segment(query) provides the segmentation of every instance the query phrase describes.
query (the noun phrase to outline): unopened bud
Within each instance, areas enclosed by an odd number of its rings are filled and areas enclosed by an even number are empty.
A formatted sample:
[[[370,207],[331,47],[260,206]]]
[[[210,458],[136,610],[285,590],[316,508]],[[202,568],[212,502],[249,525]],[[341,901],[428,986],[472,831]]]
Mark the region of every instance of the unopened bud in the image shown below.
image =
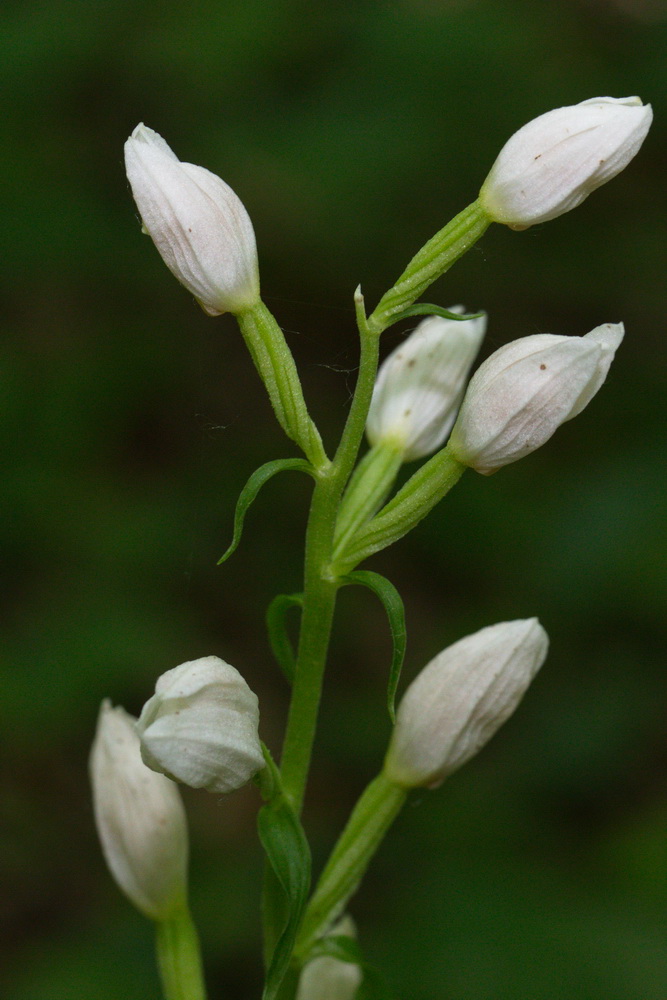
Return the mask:
[[[144,705],[137,727],[141,742],[141,755],[147,766],[191,787],[202,788],[215,793],[231,792],[245,784],[265,765],[258,734],[259,712],[257,698],[238,671],[214,655],[185,663],[163,674],[156,683],[156,694]]]
[[[354,1000],[363,978],[363,973],[358,965],[332,956],[325,955],[316,957],[305,966],[300,976],[296,1000]],[[356,929],[350,917],[344,917],[331,930],[327,936],[356,938]]]
[[[536,618],[501,623],[487,627],[457,642],[443,651],[426,666],[408,688],[400,704],[385,763],[385,775],[394,783],[408,788],[422,786],[435,787],[478,752],[515,710],[531,681],[545,659],[548,647],[548,637]]]
[[[256,304],[259,299],[259,283],[256,245],[252,223],[240,199],[224,181],[203,167],[179,161],[163,138],[145,125],[139,124],[125,144],[126,172],[145,230],[151,237],[167,266],[175,276],[197,299],[205,312],[214,316],[226,312],[237,313]]]
[[[489,357],[473,375],[450,437],[449,447],[454,458],[484,474],[489,474],[537,449],[549,439],[560,425],[581,412],[603,384],[616,351],[624,335],[623,324],[603,324],[581,338],[540,334],[520,339],[504,346]]]
[[[524,229],[534,224],[551,220],[581,204],[590,193],[620,173],[638,152],[652,122],[652,109],[637,97],[619,99],[600,97],[550,111],[529,122],[511,137],[501,151],[480,191],[480,203],[491,219],[517,229]]]
[[[135,728],[136,720],[120,707],[113,708],[108,700],[101,707],[90,759],[90,770],[96,824],[106,862],[117,883],[138,909],[154,920],[164,920],[185,898],[188,840],[185,813],[178,789],[172,781],[148,768],[141,759],[139,740]]]
[[[379,371],[368,416],[366,430],[371,445],[390,443],[402,452],[405,462],[431,454],[444,442],[454,421],[468,373],[485,333],[487,316],[483,315],[473,319],[459,321],[432,315],[421,322],[407,339],[386,358]],[[450,311],[463,313],[463,307],[457,306]]]

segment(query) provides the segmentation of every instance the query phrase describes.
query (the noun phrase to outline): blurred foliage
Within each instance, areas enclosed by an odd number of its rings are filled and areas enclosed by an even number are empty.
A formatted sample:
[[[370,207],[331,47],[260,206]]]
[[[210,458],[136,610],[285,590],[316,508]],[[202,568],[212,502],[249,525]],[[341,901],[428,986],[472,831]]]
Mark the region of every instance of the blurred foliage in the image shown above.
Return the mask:
[[[293,453],[275,426],[231,318],[207,319],[168,273],[139,227],[123,173],[122,141],[140,119],[164,134],[179,156],[220,173],[242,197],[256,225],[265,298],[288,333],[314,410],[330,441],[341,425],[357,365],[351,293],[360,279],[370,307],[419,246],[472,198],[501,145],[518,126],[547,109],[597,95],[639,94],[656,105],[656,122],[643,151],[627,171],[570,215],[519,235],[497,227],[433,290],[432,300],[487,308],[491,318],[486,351],[533,331],[580,334],[603,321],[625,320],[628,333],[606,387],[589,409],[537,454],[489,479],[470,474],[419,530],[370,564],[394,580],[407,602],[409,676],[448,642],[495,620],[538,614],[552,637],[552,655],[519,712],[482,755],[436,793],[417,796],[388,838],[353,908],[363,946],[404,1000],[663,1000],[666,994],[665,595],[665,131],[667,12],[661,0],[432,0],[288,2],[197,0],[192,6],[147,0],[5,0],[0,17],[4,225],[0,410],[6,515],[1,522],[4,623],[0,712],[4,957],[0,993],[7,1000],[140,1000],[158,996],[150,928],[128,905],[106,874],[93,827],[85,764],[99,702],[106,695],[137,713],[159,673],[187,659],[215,652],[239,667],[261,698],[263,737],[278,750],[287,694],[263,634],[263,611],[274,593],[297,590],[308,485],[291,477],[274,481],[252,510],[240,550],[224,568],[214,565],[229,539],[235,495],[258,463]],[[364,782],[378,768],[388,733],[383,691],[390,652],[383,614],[371,595],[342,593],[306,821],[320,863]],[[261,859],[254,832],[255,794],[248,789],[225,800],[187,793],[193,844],[192,896],[202,931],[211,998],[259,996],[258,901]]]

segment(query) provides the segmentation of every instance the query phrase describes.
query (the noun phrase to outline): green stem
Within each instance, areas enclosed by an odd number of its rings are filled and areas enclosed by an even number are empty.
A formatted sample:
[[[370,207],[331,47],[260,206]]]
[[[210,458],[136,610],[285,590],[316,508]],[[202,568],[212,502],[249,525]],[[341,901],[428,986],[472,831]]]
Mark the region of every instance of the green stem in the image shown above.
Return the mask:
[[[156,923],[156,947],[158,964],[165,1000],[206,1000],[206,995],[198,936],[187,905],[184,904],[169,917]]]
[[[372,447],[357,466],[350,480],[338,513],[334,542],[333,561],[339,561],[347,545],[352,539],[359,528],[375,514],[386,498],[394,483],[404,458],[402,449],[390,442],[383,442]]]
[[[285,433],[300,446],[313,466],[319,470],[326,469],[328,462],[319,433],[308,413],[294,359],[275,317],[260,299],[256,305],[238,314],[236,318],[256,368],[266,388],[276,416]]]
[[[373,856],[404,803],[408,794],[406,789],[391,782],[382,771],[367,787],[358,801],[327,863],[307,908],[295,948],[295,958],[302,963],[315,942],[339,916],[358,886]]]
[[[301,810],[314,739],[323,678],[339,581],[330,571],[335,527],[341,496],[352,471],[363,435],[378,366],[378,338],[369,332],[366,322],[361,294],[357,292],[355,298],[361,343],[360,367],[355,393],[338,449],[331,466],[319,475],[313,494],[306,536],[303,606],[298,652],[290,707],[281,763],[282,785],[298,814]]]
[[[467,467],[453,457],[447,447],[437,453],[416,472],[390,501],[366,526],[361,528],[343,555],[341,561],[331,568],[333,572],[344,575],[369,556],[389,546],[406,534],[421,521],[458,481]]]
[[[449,269],[483,234],[493,220],[486,214],[479,201],[475,201],[460,213],[423,246],[410,262],[395,284],[385,294],[368,320],[369,329],[379,334],[394,321],[393,317],[402,312],[420,297],[429,285]]]
[[[303,601],[297,657],[294,672],[292,693],[281,763],[283,788],[297,812],[301,811],[312,751],[324,673],[339,581],[330,572],[335,524],[341,497],[351,473],[363,435],[378,365],[378,340],[368,330],[361,294],[357,292],[355,300],[361,343],[360,369],[354,396],[340,443],[333,462],[318,471],[310,509],[306,534]],[[267,967],[284,921],[284,901],[278,881],[268,865],[265,869],[262,906],[264,935],[264,956]]]

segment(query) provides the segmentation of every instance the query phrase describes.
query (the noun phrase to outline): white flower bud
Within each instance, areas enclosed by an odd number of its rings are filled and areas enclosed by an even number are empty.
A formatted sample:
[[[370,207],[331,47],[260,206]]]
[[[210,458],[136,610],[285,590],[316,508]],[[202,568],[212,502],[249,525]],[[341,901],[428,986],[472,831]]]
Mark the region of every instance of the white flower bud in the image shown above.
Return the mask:
[[[620,173],[638,152],[652,122],[652,109],[637,97],[619,99],[600,97],[550,111],[529,122],[511,137],[501,151],[480,191],[480,204],[493,220],[519,230],[555,218],[581,204],[590,193]]]
[[[113,708],[108,700],[101,707],[90,759],[90,768],[95,819],[106,862],[117,883],[139,910],[154,920],[164,919],[183,901],[186,893],[186,875],[188,852],[188,839],[185,813],[178,789],[169,779],[149,769],[141,759],[139,740],[135,728],[136,720],[120,707]]]
[[[536,618],[501,623],[487,627],[457,642],[443,651],[426,666],[408,688],[400,704],[385,763],[385,774],[392,781],[407,788],[422,786],[435,787],[479,751],[514,711],[546,656],[549,638]]]
[[[241,201],[229,186],[216,175],[202,167],[179,161],[161,135],[140,123],[125,144],[126,173],[146,232],[150,235],[167,266],[181,283],[192,293],[206,312],[213,316],[226,312],[237,313],[259,301],[259,279],[255,237],[251,221]]]
[[[259,712],[257,698],[238,671],[214,655],[185,663],[161,675],[156,684],[156,694],[144,705],[137,727],[141,742],[141,755],[147,766],[187,785],[217,793],[227,793],[244,785],[265,765],[258,734]]]
[[[580,413],[596,393],[606,378],[611,362],[624,334],[623,324],[603,324],[582,337],[569,337],[541,334],[519,339],[504,346],[489,357],[472,376],[448,444],[455,459],[483,474],[491,474],[501,467],[525,456],[545,443],[560,425]]]
[[[363,979],[363,973],[358,965],[346,962],[331,956],[319,956],[310,961],[304,968],[300,976],[296,1000],[353,1000]],[[330,932],[328,936],[337,936],[356,937],[354,924],[350,917],[344,917]]]
[[[390,354],[380,367],[367,420],[366,431],[371,444],[390,442],[402,451],[405,461],[420,458],[434,451],[443,443],[454,421],[468,373],[486,330],[486,315],[474,319],[458,321],[435,316],[424,319],[406,340]],[[450,311],[463,313],[463,307],[457,306]]]

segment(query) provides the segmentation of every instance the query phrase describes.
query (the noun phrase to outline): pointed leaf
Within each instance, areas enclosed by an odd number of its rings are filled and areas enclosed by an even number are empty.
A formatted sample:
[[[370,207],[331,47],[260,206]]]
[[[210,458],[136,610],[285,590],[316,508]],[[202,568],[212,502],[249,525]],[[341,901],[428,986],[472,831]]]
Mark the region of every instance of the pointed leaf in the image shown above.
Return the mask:
[[[459,321],[464,321],[479,318],[486,314],[482,311],[475,313],[456,313],[442,307],[436,305],[425,303],[418,303],[409,307],[392,317],[392,324],[409,317],[419,315],[433,315],[452,320]]]
[[[310,849],[300,822],[289,801],[283,793],[279,771],[266,751],[267,767],[271,772],[270,781],[264,783],[264,790],[270,789],[272,798],[258,813],[258,833],[269,862],[285,895],[287,919],[276,945],[268,970],[262,1000],[276,1000],[280,986],[289,968],[295,940],[310,889]]]
[[[280,666],[288,681],[292,684],[296,663],[296,656],[287,629],[287,613],[292,607],[303,607],[303,594],[297,594],[287,595],[279,594],[271,601],[267,609],[266,619],[269,641],[274,657]]]
[[[357,584],[365,586],[375,593],[382,603],[387,614],[393,646],[393,653],[387,692],[387,705],[392,724],[395,720],[395,696],[403,663],[407,641],[403,601],[396,587],[386,578],[376,572],[360,570],[348,574],[344,579],[346,583]]]
[[[233,538],[231,544],[218,561],[218,566],[226,561],[236,549],[240,541],[246,512],[257,496],[263,485],[271,478],[279,472],[292,470],[305,472],[314,477],[315,471],[309,462],[304,459],[292,458],[271,461],[259,467],[249,478],[241,493],[237,502],[234,518]]]

